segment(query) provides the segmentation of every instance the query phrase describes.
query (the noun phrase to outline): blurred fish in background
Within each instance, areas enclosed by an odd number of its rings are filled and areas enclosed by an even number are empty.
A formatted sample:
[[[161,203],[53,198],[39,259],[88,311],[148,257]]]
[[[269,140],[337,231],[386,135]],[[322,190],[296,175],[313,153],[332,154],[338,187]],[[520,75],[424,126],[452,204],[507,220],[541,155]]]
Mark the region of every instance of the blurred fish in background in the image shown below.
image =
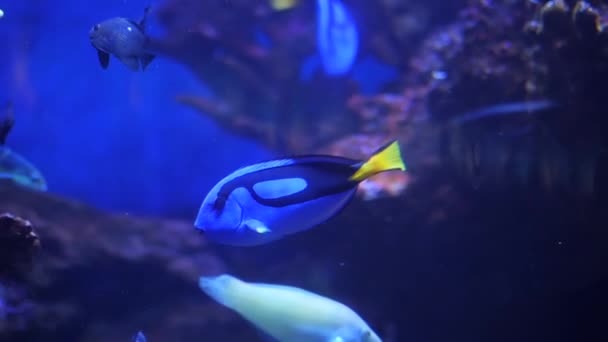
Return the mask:
[[[5,146],[0,146],[0,179],[10,180],[19,185],[37,191],[47,191],[47,184],[45,179],[41,172],[32,164],[23,157]]]
[[[549,100],[506,103],[486,107],[454,117],[446,131],[447,139],[444,143],[448,152],[446,160],[449,164],[454,165],[469,182],[474,189],[479,189],[483,185],[488,187],[507,186],[527,186],[537,183],[542,190],[550,191],[560,189],[586,196],[593,196],[597,174],[596,164],[606,157],[601,147],[579,151],[571,151],[560,144],[552,130],[545,122],[554,116],[558,106],[557,102]],[[540,118],[541,113],[546,116]]]
[[[5,146],[6,138],[11,131],[14,125],[14,111],[12,103],[8,103],[4,110],[4,118],[0,117],[0,150],[0,179],[9,180],[21,186],[38,191],[46,191],[47,187],[46,180],[40,171],[32,164],[22,156]]]
[[[355,22],[347,7],[339,0],[316,0],[316,37],[317,53],[304,61],[301,67],[300,76],[301,80],[310,80],[312,74],[319,68],[327,75],[331,77],[337,77],[346,75],[352,69],[358,55],[359,47],[359,32]]]
[[[456,116],[450,121],[454,124],[460,124],[472,121],[480,120],[486,118],[490,118],[504,116],[510,116],[520,114],[533,114],[537,112],[553,108],[558,105],[556,102],[549,100],[538,100],[534,101],[530,101],[507,103],[494,105]]]
[[[323,67],[326,73],[330,75],[340,75],[349,71],[357,55],[359,44],[359,39],[357,27],[350,13],[340,0],[317,0],[317,42]]]
[[[155,55],[147,51],[146,21],[151,7],[145,7],[143,18],[138,22],[122,17],[111,18],[104,21],[93,26],[89,33],[90,42],[97,51],[99,62],[102,68],[105,69],[109,66],[110,58],[110,54],[114,56],[124,64],[132,71],[145,70],[150,63],[154,60]]]

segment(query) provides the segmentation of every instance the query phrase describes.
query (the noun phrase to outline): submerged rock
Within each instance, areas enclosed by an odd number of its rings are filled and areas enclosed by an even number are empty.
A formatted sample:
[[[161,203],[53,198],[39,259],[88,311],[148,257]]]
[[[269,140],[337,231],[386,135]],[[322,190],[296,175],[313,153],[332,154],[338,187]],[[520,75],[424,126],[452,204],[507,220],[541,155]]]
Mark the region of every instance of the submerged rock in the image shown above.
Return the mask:
[[[22,294],[19,301],[10,304],[25,308],[0,327],[0,340],[40,341],[39,334],[46,335],[45,340],[64,340],[95,341],[122,340],[131,333],[129,327],[96,330],[102,325],[121,325],[121,320],[143,321],[145,326],[155,323],[157,328],[173,331],[169,326],[179,325],[191,319],[205,317],[206,305],[193,305],[186,299],[198,294],[197,279],[201,274],[224,271],[223,263],[193,229],[191,223],[177,220],[135,217],[128,213],[110,214],[83,204],[59,198],[50,194],[31,192],[7,183],[0,183],[0,209],[15,214],[0,216],[0,252],[3,275],[14,275],[16,267],[31,259],[33,249],[37,251],[33,266],[26,272],[22,270],[19,278],[12,277],[8,283],[12,291]],[[27,308],[19,304],[28,302]],[[36,235],[31,229],[36,226]]]
[[[604,304],[607,296],[600,289],[605,282],[597,271],[607,257],[605,228],[589,222],[606,222],[605,206],[586,206],[579,212],[571,198],[560,193],[550,197],[529,188],[485,188],[475,191],[455,181],[453,173],[440,167],[428,167],[404,194],[371,202],[355,199],[340,215],[315,229],[289,237],[277,243],[249,248],[237,248],[209,244],[193,229],[191,221],[139,217],[126,213],[109,213],[47,193],[32,192],[0,183],[0,209],[31,220],[42,242],[33,269],[24,279],[6,284],[10,297],[7,304],[20,310],[0,324],[0,341],[119,341],[127,339],[135,329],[145,331],[150,341],[259,341],[256,331],[237,316],[206,297],[197,287],[198,276],[230,272],[250,281],[284,284],[303,288],[345,302],[366,317],[382,338],[392,334],[397,341],[413,336],[430,341],[444,341],[455,335],[458,339],[523,340],[532,332],[544,340],[555,340],[582,330],[567,324],[573,309],[586,319]],[[585,327],[585,331],[606,331],[602,322]],[[515,328],[503,326],[506,320],[513,320]]]
[[[9,278],[18,277],[24,270],[28,269],[31,264],[34,253],[40,248],[40,242],[38,237],[34,231],[31,223],[26,220],[8,213],[0,213],[0,278]]]

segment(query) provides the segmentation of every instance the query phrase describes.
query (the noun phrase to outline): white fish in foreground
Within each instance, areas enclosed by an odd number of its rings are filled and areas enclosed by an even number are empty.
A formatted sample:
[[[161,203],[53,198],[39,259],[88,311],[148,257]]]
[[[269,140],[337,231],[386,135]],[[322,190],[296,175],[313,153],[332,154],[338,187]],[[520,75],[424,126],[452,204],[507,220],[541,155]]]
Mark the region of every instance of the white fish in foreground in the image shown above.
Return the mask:
[[[288,286],[259,283],[248,283],[227,274],[211,277],[200,277],[199,286],[209,296],[221,304],[235,311],[262,331],[280,342],[382,342],[379,336],[369,327],[367,323],[352,310],[343,304],[302,289]]]

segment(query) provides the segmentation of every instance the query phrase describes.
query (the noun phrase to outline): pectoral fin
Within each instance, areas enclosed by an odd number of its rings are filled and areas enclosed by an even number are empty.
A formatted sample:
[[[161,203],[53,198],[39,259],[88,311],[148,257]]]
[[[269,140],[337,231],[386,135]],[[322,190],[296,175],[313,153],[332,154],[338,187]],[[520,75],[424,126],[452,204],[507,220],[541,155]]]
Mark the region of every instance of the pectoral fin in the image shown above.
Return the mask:
[[[247,229],[252,230],[260,234],[266,234],[271,232],[271,231],[265,224],[260,221],[253,219],[247,219],[243,224]]]
[[[105,52],[98,49],[97,48],[98,57],[100,64],[101,65],[103,69],[107,69],[107,68],[109,64],[109,58],[110,58],[109,54]]]

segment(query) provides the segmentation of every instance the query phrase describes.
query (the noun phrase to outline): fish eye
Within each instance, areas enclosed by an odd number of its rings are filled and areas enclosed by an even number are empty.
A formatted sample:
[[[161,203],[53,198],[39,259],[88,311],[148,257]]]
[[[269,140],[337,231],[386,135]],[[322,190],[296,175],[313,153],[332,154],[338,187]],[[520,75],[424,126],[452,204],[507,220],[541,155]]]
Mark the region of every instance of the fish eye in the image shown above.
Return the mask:
[[[93,27],[94,31],[98,31],[100,27],[100,26],[101,25],[97,24]]]

